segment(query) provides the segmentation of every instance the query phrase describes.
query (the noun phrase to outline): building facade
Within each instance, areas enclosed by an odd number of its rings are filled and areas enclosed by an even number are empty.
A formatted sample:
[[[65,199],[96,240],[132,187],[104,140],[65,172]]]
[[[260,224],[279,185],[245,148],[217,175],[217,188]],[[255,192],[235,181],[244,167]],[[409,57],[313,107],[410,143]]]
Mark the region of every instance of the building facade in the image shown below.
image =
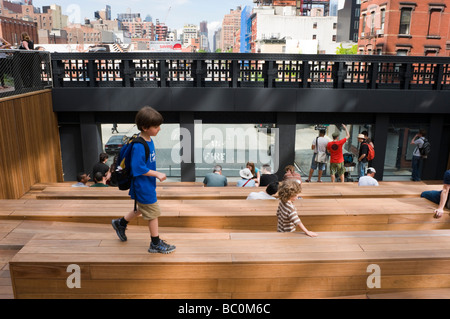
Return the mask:
[[[225,14],[222,25],[221,41],[221,45],[220,49],[224,52],[228,51],[232,51],[235,44],[234,42],[235,32],[240,28],[241,14],[241,7],[237,7],[235,10],[231,9],[229,14]]]
[[[396,0],[391,1],[377,0],[361,1],[361,11],[358,50],[359,54],[399,55],[416,56],[450,56],[450,9],[447,1],[420,0],[407,2]]]

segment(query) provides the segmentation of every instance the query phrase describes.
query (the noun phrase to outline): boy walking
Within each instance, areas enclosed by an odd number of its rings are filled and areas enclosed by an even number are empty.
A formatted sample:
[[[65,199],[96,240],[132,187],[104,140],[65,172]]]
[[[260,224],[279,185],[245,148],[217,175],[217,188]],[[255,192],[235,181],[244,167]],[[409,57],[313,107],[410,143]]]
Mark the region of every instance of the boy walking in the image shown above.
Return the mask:
[[[135,121],[141,137],[147,142],[151,154],[146,162],[145,147],[139,143],[134,143],[131,152],[131,171],[134,177],[129,192],[130,197],[137,201],[137,209],[129,212],[123,217],[112,221],[112,225],[121,241],[126,241],[127,239],[125,232],[127,224],[134,218],[141,215],[144,220],[148,220],[148,225],[151,238],[150,246],[147,252],[154,253],[161,253],[166,254],[174,251],[176,247],[168,244],[159,238],[159,233],[158,218],[161,214],[160,208],[157,201],[156,188],[156,179],[162,181],[166,180],[166,174],[156,171],[156,161],[155,148],[152,137],[157,135],[163,122],[161,114],[149,106],[145,106],[137,113]]]

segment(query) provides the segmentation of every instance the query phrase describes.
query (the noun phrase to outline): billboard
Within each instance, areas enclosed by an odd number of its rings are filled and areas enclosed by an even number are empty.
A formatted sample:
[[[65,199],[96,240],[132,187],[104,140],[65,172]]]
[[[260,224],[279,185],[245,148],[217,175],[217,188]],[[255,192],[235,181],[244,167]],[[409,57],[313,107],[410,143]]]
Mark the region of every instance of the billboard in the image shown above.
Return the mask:
[[[177,41],[150,41],[149,44],[149,50],[155,52],[174,52],[181,51],[182,47],[181,43]]]

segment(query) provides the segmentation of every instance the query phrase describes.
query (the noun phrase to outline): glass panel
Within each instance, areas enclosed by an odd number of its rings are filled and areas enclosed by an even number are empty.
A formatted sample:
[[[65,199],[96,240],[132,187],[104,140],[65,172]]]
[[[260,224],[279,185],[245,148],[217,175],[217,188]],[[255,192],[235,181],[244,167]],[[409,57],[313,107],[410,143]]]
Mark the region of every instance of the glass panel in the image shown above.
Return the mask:
[[[166,174],[168,178],[173,178],[177,181],[181,175],[179,154],[178,150],[180,141],[179,134],[179,124],[163,124],[159,133],[153,140],[155,145],[157,170]],[[115,157],[120,150],[120,143],[117,143],[117,140],[126,139],[140,132],[139,131],[135,124],[119,124],[101,124],[103,149],[109,156],[108,160],[106,164],[109,166],[113,163]]]
[[[412,155],[416,145],[411,145],[411,141],[415,135],[419,132],[419,125],[396,125],[392,124],[388,132],[385,161],[384,174],[385,179],[388,180],[392,179],[395,180],[409,180],[411,173],[411,165]]]
[[[222,166],[223,175],[226,176],[229,182],[240,180],[239,171],[246,167],[247,162],[253,162],[256,168],[260,169],[263,164],[270,164],[274,173],[278,170],[274,150],[276,143],[277,130],[273,124],[206,124],[199,121],[195,121],[195,152],[194,156],[196,165],[196,173],[197,181],[203,181],[203,177],[208,173],[212,172],[214,166],[218,164]]]
[[[333,133],[337,132],[341,133],[339,139],[345,138],[346,134],[341,125],[329,124],[298,124],[296,128],[295,164],[302,177],[303,182],[308,179],[312,165],[314,154],[311,146],[319,135],[319,129],[326,129],[325,137],[331,141]],[[357,161],[359,150],[359,145],[357,137],[359,133],[366,131],[370,139],[372,136],[373,125],[367,124],[346,124],[350,137],[343,147],[343,154],[348,154],[351,156],[345,156],[344,164],[346,168],[345,181],[357,181],[358,176],[357,169]],[[331,182],[329,159],[325,171],[322,176],[321,180],[327,182]],[[312,181],[315,182],[318,176],[318,169],[312,170]]]

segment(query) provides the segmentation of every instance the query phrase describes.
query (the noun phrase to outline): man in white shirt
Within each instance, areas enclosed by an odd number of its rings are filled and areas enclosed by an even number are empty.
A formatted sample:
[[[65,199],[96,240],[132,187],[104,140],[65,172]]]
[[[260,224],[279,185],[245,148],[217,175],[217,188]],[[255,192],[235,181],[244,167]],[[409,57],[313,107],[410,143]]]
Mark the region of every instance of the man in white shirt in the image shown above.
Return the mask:
[[[378,182],[377,181],[374,177],[376,173],[375,169],[371,167],[368,167],[366,176],[359,178],[358,186],[379,186]]]
[[[318,182],[321,182],[321,178],[323,173],[326,169],[327,163],[327,155],[323,162],[318,162],[316,157],[318,153],[327,153],[327,145],[330,140],[325,135],[326,131],[322,129],[319,132],[319,136],[313,140],[311,148],[314,151],[310,169],[309,176],[306,182],[310,182],[313,174],[316,169],[318,169]]]
[[[268,199],[276,199],[276,197],[274,197],[278,191],[278,187],[279,183],[277,182],[273,182],[267,186],[265,192],[261,191],[262,192],[252,192],[248,195],[247,200]]]

